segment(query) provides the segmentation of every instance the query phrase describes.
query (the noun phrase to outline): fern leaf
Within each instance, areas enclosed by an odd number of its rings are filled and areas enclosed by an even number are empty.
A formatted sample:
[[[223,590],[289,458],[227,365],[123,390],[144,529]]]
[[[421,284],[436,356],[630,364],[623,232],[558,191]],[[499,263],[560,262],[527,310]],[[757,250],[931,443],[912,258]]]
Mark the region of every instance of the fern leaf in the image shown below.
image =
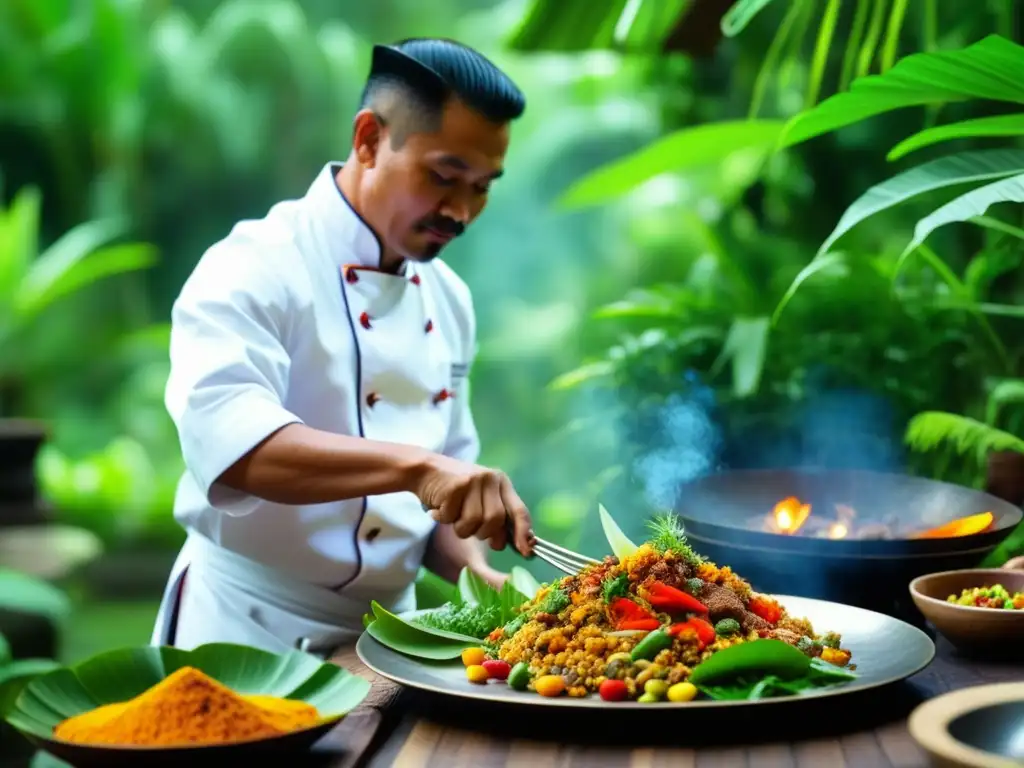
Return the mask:
[[[914,450],[924,452],[933,450],[941,444],[948,444],[961,454],[973,453],[981,464],[992,451],[1015,451],[1024,453],[1024,440],[1013,435],[971,418],[955,414],[942,412],[924,412],[914,417],[909,424],[905,436],[905,442]]]

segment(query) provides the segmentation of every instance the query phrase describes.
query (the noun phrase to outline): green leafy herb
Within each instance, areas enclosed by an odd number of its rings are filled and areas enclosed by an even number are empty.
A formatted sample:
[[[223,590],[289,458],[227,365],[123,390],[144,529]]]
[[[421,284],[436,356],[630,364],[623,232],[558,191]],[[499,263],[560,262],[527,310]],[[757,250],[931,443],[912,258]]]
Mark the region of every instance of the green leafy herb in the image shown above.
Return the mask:
[[[730,618],[726,618],[717,622],[715,626],[715,631],[718,636],[729,636],[738,634],[741,628],[739,623],[736,619]]]
[[[569,605],[570,601],[564,590],[556,586],[552,586],[542,599],[532,607],[520,613],[510,621],[504,625],[504,633],[507,638],[516,632],[534,615],[538,613],[550,613],[556,615]]]
[[[687,589],[694,595],[698,595],[705,585],[705,583],[702,579],[694,577],[686,580]]]
[[[438,608],[421,614],[411,621],[415,624],[483,639],[494,629],[502,624],[500,607],[495,605],[483,606],[472,604],[457,605],[453,603],[448,603]]]
[[[684,560],[695,565],[705,562],[703,558],[696,554],[687,542],[683,525],[676,516],[670,513],[655,516],[647,525],[651,533],[650,545],[660,554],[664,554],[670,550],[681,556]]]
[[[840,647],[840,637],[837,633],[829,632],[822,637],[820,642],[822,646],[837,649]]]
[[[627,574],[624,572],[615,577],[607,579],[603,584],[603,598],[605,602],[610,603],[615,597],[624,597],[628,595],[629,587],[629,579]]]

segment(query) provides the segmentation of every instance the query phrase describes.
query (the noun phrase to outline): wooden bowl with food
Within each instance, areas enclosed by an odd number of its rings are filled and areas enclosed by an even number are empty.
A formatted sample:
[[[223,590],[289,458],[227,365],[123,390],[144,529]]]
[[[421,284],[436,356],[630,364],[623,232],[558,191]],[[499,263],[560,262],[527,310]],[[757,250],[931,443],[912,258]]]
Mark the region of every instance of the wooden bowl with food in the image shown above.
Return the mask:
[[[947,571],[921,576],[910,582],[910,594],[915,604],[933,626],[960,650],[1008,654],[1024,644],[1024,562],[1012,561],[1002,568]]]

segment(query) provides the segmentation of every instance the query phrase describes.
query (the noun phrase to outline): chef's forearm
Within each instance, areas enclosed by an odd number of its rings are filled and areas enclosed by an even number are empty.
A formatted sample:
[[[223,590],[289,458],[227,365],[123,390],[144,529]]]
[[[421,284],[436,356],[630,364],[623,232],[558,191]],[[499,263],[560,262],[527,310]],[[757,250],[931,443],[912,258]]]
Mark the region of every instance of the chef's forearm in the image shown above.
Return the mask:
[[[482,575],[489,570],[486,554],[485,544],[475,539],[460,539],[451,525],[438,525],[435,530],[424,559],[424,566],[438,575],[452,582],[457,581],[459,574],[464,567],[468,567],[472,570]]]
[[[220,475],[219,482],[236,490],[273,502],[292,505],[315,504],[411,490],[428,460],[430,453],[415,447],[323,432],[301,424],[292,424],[281,428]]]

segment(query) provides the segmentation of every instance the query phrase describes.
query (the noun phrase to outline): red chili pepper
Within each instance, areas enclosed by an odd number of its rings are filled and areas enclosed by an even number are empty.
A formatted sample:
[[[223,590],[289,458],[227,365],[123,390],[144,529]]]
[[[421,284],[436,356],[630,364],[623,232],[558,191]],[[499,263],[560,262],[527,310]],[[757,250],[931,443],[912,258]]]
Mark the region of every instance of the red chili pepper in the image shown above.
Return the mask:
[[[751,598],[748,604],[748,609],[753,613],[767,622],[772,625],[777,624],[782,615],[782,611],[781,606],[769,599],[755,596]]]
[[[609,603],[609,612],[616,629],[624,629],[623,624],[628,622],[647,621],[653,620],[659,626],[656,616],[635,602],[627,598],[617,597]]]
[[[693,617],[689,620],[672,625],[668,630],[668,634],[672,636],[678,636],[688,631],[693,633],[697,640],[699,649],[703,650],[708,645],[714,641],[716,634],[713,626],[709,623],[698,617]]]
[[[657,629],[661,626],[661,622],[655,618],[645,619],[628,620],[622,621],[616,624],[616,629],[624,631],[627,630],[637,630],[652,631]]]
[[[645,597],[656,610],[675,613],[690,612],[708,614],[708,608],[694,597],[676,588],[660,582],[654,581],[646,585]]]

